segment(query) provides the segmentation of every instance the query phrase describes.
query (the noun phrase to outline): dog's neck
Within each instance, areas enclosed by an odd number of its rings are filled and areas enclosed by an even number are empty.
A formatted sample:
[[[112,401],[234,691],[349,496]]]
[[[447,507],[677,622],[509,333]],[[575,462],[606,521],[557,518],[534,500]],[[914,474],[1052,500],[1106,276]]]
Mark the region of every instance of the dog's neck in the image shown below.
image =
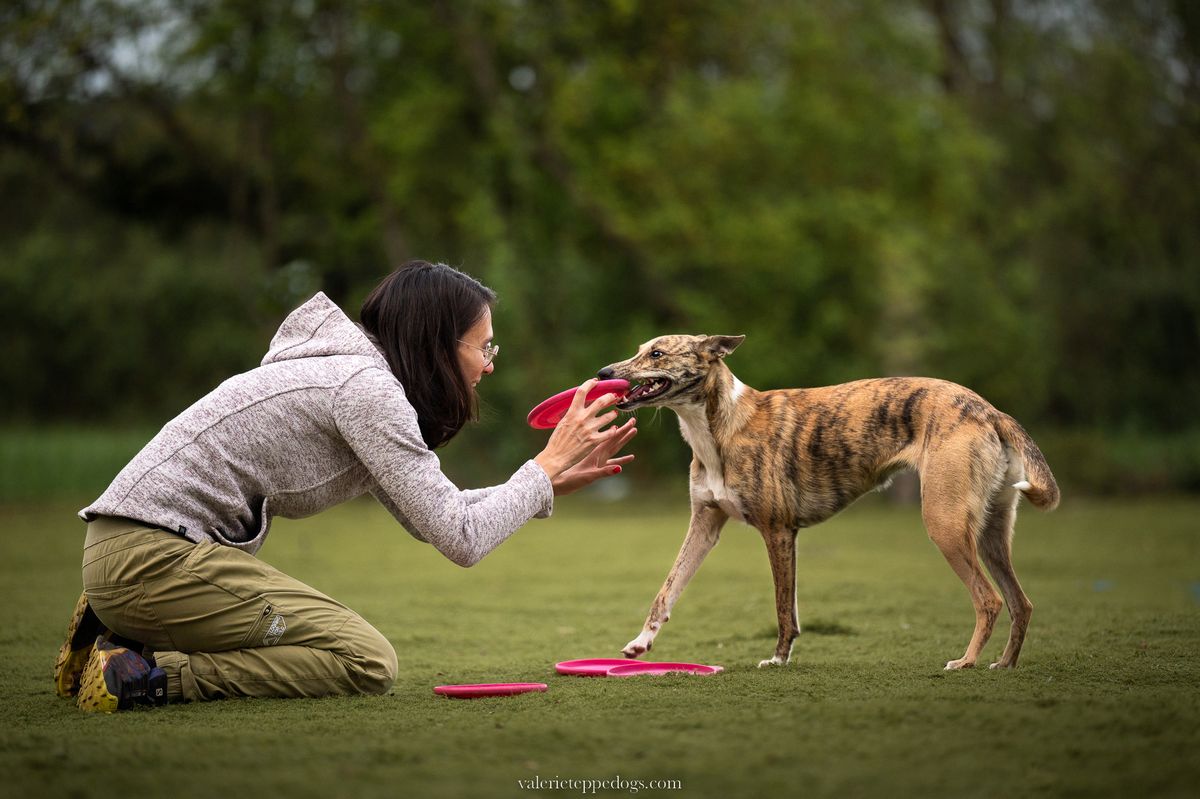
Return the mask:
[[[694,403],[673,407],[680,419],[683,436],[704,464],[715,460],[727,440],[744,427],[752,412],[754,403],[751,396],[757,392],[739,381],[723,362],[718,362],[710,371],[705,380],[705,388],[702,399]]]

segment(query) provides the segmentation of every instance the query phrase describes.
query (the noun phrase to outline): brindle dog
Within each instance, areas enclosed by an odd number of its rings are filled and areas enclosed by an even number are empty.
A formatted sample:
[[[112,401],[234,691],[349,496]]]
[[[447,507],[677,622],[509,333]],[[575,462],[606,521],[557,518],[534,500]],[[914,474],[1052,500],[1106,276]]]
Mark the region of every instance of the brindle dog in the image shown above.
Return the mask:
[[[795,541],[798,529],[827,519],[870,490],[883,487],[897,470],[916,469],[921,477],[922,513],[927,532],[969,591],[975,608],[975,628],[964,656],[946,663],[947,670],[974,666],[1001,610],[1002,600],[979,565],[980,554],[1001,592],[1012,620],[1007,646],[993,668],[1015,667],[1033,610],[1011,564],[1011,537],[1020,494],[1045,511],[1057,506],[1060,492],[1041,451],[1021,426],[968,388],[937,379],[905,377],[864,380],[821,388],[757,391],[739,382],[722,360],[744,341],[744,336],[669,335],[644,343],[633,358],[600,369],[599,378],[623,378],[635,384],[617,408],[669,407],[679,415],[682,433],[694,452],[690,470],[691,521],[682,548],[654,602],[640,634],[622,650],[628,658],[647,652],[685,587],[716,542],[729,516],[757,527],[765,540],[773,573],[778,620],[778,639],[774,656],[758,665],[786,664],[799,631],[795,595]]]

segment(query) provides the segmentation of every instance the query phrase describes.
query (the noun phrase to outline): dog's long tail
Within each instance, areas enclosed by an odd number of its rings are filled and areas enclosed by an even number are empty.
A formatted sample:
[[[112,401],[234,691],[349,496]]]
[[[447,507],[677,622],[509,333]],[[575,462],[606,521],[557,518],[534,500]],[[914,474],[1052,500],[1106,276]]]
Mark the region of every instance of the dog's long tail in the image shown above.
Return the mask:
[[[1025,469],[1026,479],[1014,485],[1035,505],[1044,511],[1051,511],[1059,505],[1060,495],[1058,486],[1048,464],[1038,446],[1018,422],[1009,415],[997,411],[997,417],[994,422],[996,431],[1003,442],[1021,456]]]

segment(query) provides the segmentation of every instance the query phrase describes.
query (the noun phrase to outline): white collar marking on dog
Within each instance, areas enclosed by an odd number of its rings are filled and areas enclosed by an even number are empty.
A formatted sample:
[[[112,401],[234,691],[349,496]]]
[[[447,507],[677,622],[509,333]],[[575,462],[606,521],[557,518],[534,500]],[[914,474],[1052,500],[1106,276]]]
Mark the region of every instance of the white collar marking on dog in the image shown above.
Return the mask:
[[[745,386],[735,375],[733,378],[733,386],[730,393],[730,399],[731,403],[736,403],[739,399],[745,388]]]
[[[704,472],[700,481],[692,486],[696,499],[702,502],[714,502],[731,517],[740,521],[745,521],[739,499],[725,484],[723,476],[723,465],[710,429],[703,404],[673,407],[679,417],[682,434],[703,466]],[[731,393],[731,400],[735,402],[745,386],[736,377]]]

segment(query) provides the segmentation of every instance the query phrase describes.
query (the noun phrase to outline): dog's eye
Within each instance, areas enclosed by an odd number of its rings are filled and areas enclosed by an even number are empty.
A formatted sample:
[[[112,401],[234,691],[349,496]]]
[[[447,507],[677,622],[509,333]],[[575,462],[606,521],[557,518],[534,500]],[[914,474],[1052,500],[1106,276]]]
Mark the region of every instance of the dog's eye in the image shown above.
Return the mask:
[[[661,357],[665,354],[659,350],[653,350],[650,354],[650,358],[656,359]]]

